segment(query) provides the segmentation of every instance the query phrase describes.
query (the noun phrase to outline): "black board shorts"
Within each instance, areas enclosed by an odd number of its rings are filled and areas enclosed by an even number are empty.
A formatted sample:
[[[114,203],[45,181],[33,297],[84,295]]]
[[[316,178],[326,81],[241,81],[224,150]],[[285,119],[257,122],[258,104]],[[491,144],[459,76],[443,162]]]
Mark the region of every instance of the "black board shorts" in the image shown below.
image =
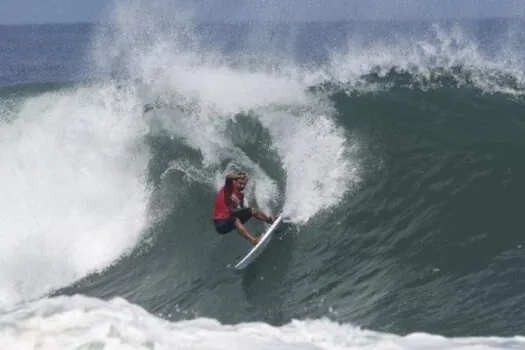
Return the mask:
[[[242,208],[234,211],[230,217],[225,219],[213,220],[216,231],[221,234],[225,234],[230,232],[235,229],[235,221],[237,217],[243,224],[249,220],[252,216],[251,208]]]

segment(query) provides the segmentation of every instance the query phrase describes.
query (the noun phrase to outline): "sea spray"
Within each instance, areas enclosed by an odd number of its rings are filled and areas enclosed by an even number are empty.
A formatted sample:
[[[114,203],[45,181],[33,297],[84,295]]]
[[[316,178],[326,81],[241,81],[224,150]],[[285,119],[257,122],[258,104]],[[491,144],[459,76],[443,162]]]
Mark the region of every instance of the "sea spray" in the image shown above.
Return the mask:
[[[30,96],[20,100],[17,114],[12,122],[0,124],[0,181],[3,185],[0,207],[2,215],[0,278],[1,303],[4,305],[39,296],[55,288],[62,287],[98,269],[104,268],[136,244],[145,225],[147,191],[144,177],[148,152],[141,142],[146,129],[135,111],[135,100],[132,93],[108,87],[93,86],[86,88],[73,88],[59,92]]]

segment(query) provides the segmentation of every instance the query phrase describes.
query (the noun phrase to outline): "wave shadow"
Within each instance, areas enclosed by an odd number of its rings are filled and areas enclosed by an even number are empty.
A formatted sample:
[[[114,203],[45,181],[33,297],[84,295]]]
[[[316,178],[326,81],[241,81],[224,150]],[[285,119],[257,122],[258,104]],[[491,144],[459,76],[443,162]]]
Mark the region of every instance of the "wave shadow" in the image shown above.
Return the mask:
[[[251,314],[255,315],[263,321],[273,325],[281,325],[286,322],[285,318],[282,311],[287,293],[284,291],[286,276],[289,271],[290,264],[293,258],[292,253],[296,243],[295,238],[296,229],[289,223],[283,223],[276,231],[272,240],[258,258],[242,271],[242,289]]]

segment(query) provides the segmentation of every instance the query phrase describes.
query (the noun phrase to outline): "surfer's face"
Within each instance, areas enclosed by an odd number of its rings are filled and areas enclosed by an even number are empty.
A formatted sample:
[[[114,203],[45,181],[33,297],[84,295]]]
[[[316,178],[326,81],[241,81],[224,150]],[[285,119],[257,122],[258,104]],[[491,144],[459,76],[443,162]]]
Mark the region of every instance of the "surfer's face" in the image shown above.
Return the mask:
[[[246,184],[247,180],[245,179],[238,179],[235,184],[237,190],[242,191],[245,189]]]

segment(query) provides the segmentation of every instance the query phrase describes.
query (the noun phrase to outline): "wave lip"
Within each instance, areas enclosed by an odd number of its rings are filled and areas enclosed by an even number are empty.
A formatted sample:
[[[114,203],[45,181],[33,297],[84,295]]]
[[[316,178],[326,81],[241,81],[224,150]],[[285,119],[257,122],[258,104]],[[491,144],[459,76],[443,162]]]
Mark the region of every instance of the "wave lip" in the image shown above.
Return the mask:
[[[249,126],[242,123],[240,116],[246,116],[271,139],[266,148],[256,144],[258,154],[271,153],[272,166],[282,168],[285,181],[282,212],[295,223],[304,224],[321,211],[335,207],[359,180],[359,161],[354,153],[358,145],[335,120],[334,111],[326,96],[311,94],[300,67],[292,61],[287,61],[274,68],[263,58],[255,66],[241,56],[233,59],[219,52],[197,50],[201,39],[190,18],[181,18],[177,23],[165,22],[157,4],[137,3],[133,5],[118,3],[110,14],[113,31],[101,31],[93,42],[93,54],[99,68],[103,71],[125,72],[154,101],[160,101],[161,108],[150,116],[170,137],[182,141],[202,157],[199,165],[187,166],[187,159],[171,159],[171,168],[189,174],[197,172],[205,173],[207,178],[220,180],[212,185],[217,187],[223,180],[225,172],[232,168],[244,168],[258,181],[254,195],[247,199],[252,203],[256,201],[266,210],[278,197],[274,183],[276,170],[261,165],[261,157],[250,157],[247,146],[229,136],[230,133],[246,134],[250,140],[258,140],[260,136]],[[197,180],[209,186],[210,181]],[[105,45],[113,45],[109,52]]]
[[[448,26],[434,24],[422,35],[411,35],[386,39],[362,40],[359,36],[349,37],[346,50],[337,49],[331,52],[329,63],[321,69],[327,81],[343,83],[351,88],[365,91],[394,86],[401,82],[403,86],[430,89],[450,84],[456,87],[471,86],[487,93],[501,93],[513,95],[523,95],[525,91],[525,62],[521,53],[525,46],[520,41],[520,35],[514,30],[510,29],[493,39],[494,44],[483,44],[484,37],[479,38],[469,30],[459,25]],[[387,78],[397,76],[397,83]],[[408,77],[404,80],[398,78],[404,75]]]

